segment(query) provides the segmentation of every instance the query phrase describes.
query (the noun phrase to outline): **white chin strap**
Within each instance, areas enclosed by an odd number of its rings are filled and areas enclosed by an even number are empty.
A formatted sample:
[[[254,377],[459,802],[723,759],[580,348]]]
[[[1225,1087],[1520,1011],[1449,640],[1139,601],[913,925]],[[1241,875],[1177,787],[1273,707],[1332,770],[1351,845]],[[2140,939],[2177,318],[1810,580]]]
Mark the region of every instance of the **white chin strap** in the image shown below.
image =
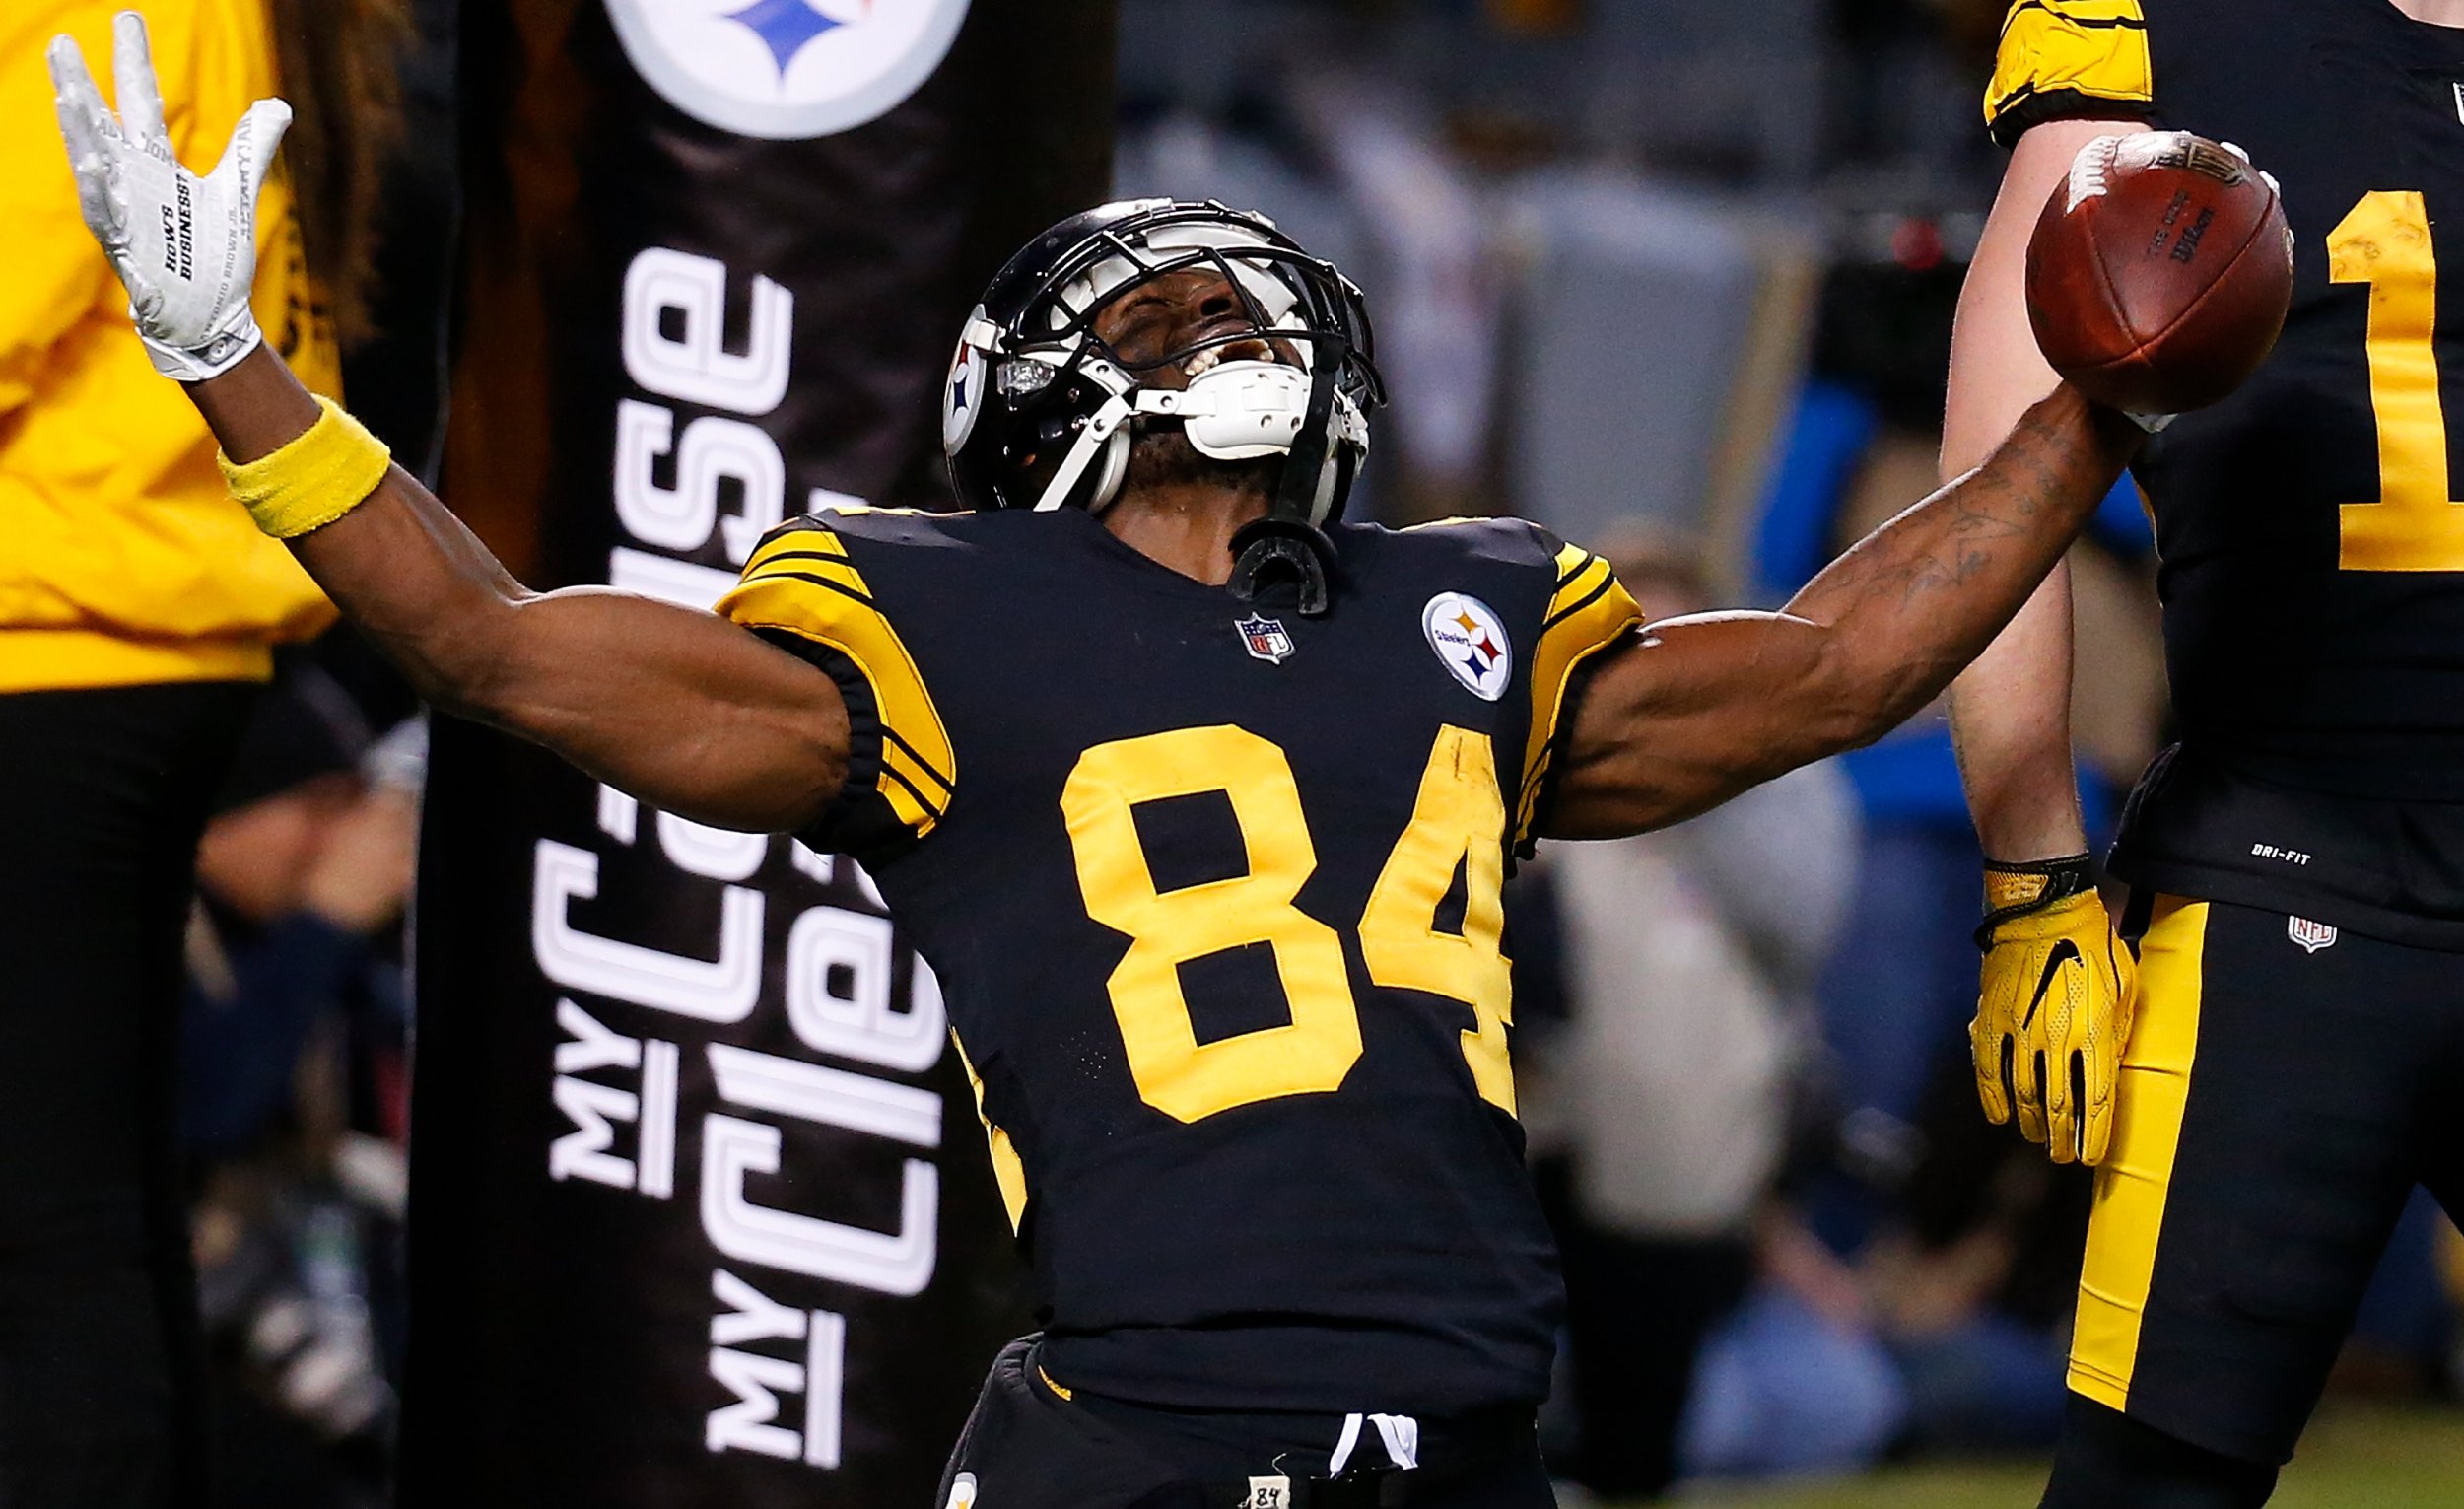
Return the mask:
[[[1112,396],[1090,420],[1034,508],[1040,513],[1061,508],[1101,453],[1103,470],[1090,507],[1099,510],[1111,501],[1125,471],[1129,441],[1125,426],[1134,414],[1180,419],[1194,449],[1215,460],[1238,460],[1289,453],[1307,415],[1313,378],[1308,372],[1270,361],[1227,361],[1200,374],[1186,390],[1142,389]],[[1337,397],[1335,421],[1338,439],[1365,442],[1366,421],[1349,399]]]

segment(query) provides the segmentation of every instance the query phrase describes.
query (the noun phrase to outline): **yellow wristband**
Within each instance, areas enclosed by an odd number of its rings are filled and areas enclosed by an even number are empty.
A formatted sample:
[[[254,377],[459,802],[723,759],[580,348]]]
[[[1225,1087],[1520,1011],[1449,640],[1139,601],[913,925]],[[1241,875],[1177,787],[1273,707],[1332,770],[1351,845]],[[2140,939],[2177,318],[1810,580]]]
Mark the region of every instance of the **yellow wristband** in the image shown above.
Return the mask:
[[[240,465],[218,456],[234,498],[246,508],[262,532],[276,539],[288,539],[332,523],[364,502],[378,487],[390,464],[389,449],[345,410],[319,395],[320,417],[308,431],[264,457]]]

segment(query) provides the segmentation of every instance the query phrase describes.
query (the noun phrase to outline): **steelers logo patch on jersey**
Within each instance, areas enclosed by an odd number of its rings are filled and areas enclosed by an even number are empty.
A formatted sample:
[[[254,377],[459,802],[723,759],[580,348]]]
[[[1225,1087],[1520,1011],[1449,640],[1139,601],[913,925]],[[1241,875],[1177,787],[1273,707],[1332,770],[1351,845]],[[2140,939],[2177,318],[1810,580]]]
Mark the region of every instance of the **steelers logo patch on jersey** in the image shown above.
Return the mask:
[[[1512,677],[1512,652],[1501,620],[1489,606],[1477,599],[1458,592],[1443,592],[1430,599],[1423,612],[1423,631],[1442,664],[1473,694],[1491,703],[1502,697]]]
[[[972,1509],[978,1502],[978,1480],[973,1473],[959,1473],[954,1480],[945,1509]]]

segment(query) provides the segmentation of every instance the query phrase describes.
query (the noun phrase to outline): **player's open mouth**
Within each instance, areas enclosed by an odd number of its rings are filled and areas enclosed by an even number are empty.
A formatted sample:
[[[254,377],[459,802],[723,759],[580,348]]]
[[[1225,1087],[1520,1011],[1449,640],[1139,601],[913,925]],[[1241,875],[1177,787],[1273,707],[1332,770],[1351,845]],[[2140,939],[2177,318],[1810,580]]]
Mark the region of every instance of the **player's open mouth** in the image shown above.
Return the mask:
[[[1243,360],[1275,362],[1280,360],[1270,343],[1263,339],[1248,339],[1205,348],[1189,359],[1182,367],[1184,377],[1192,381],[1226,361]]]

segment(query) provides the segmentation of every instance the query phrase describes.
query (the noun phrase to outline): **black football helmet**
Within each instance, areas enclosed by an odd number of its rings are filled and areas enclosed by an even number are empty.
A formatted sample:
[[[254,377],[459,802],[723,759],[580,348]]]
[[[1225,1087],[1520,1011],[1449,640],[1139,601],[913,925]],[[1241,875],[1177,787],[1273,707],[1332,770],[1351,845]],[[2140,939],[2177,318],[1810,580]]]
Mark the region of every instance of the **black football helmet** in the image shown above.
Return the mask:
[[[962,332],[945,393],[943,438],[957,495],[969,508],[1104,509],[1119,492],[1135,430],[1177,423],[1199,452],[1225,460],[1281,454],[1287,458],[1273,511],[1275,521],[1310,532],[1338,514],[1368,446],[1367,414],[1384,401],[1363,296],[1332,263],[1313,257],[1264,216],[1214,203],[1150,199],[1108,204],[1061,221],[1021,249],[995,277]],[[1218,271],[1246,306],[1248,328],[1211,335],[1142,366],[1129,363],[1093,332],[1098,311],[1156,277],[1194,267]],[[1218,360],[1178,390],[1148,386],[1147,377],[1167,365],[1185,367],[1205,351],[1265,336],[1301,355],[1302,369],[1271,361]]]

